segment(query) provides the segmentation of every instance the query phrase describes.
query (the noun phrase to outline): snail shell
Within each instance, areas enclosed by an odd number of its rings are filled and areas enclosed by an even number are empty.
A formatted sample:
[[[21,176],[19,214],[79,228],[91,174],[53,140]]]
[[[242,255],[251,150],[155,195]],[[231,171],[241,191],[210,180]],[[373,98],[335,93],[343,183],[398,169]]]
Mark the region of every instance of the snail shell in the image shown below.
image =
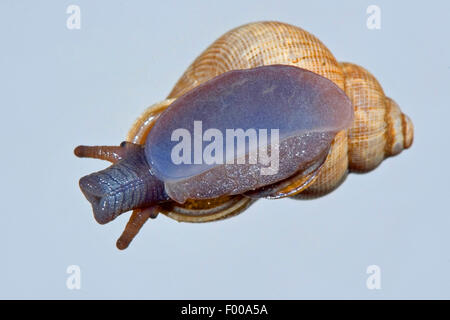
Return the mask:
[[[206,49],[188,68],[176,84],[167,99],[150,107],[140,116],[131,129],[126,140],[138,144],[144,144],[148,134],[160,114],[180,96],[221,74],[233,70],[246,69],[275,64],[290,65],[306,69],[331,80],[348,95],[354,107],[354,119],[350,128],[337,133],[333,141],[331,150],[317,174],[312,176],[294,176],[280,183],[275,194],[269,192],[268,198],[277,198],[288,196],[297,199],[313,198],[325,195],[339,186],[345,178],[348,172],[366,172],[375,168],[386,158],[397,154],[411,145],[413,140],[413,126],[411,121],[391,98],[386,97],[380,84],[368,71],[361,67],[350,63],[339,63],[321,41],[309,33],[295,26],[277,22],[258,22],[241,26],[226,33]],[[188,200],[183,204],[171,202],[161,207],[166,215],[179,221],[194,222],[203,222],[221,219],[240,213],[256,200],[245,195],[230,195],[207,200]]]

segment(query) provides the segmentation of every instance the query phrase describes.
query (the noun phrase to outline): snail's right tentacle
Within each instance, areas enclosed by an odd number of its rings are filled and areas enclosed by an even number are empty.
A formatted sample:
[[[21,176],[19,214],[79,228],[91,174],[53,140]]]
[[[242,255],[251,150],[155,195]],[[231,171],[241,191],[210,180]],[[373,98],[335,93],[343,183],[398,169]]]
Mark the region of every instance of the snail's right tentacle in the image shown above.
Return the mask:
[[[143,209],[137,209],[133,211],[131,216],[122,234],[119,238],[116,243],[117,248],[121,250],[126,249],[148,219],[151,218],[153,219],[156,218],[160,210],[159,206],[153,206]]]

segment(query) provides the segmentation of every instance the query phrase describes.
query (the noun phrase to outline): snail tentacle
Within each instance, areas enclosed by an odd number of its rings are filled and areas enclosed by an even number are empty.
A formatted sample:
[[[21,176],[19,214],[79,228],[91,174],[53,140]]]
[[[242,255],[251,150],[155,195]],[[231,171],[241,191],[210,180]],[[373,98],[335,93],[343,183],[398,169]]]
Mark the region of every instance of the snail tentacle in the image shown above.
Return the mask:
[[[143,209],[139,209],[133,210],[132,214],[123,232],[119,238],[116,243],[116,247],[121,250],[126,249],[134,238],[139,232],[142,227],[146,222],[150,218],[155,219],[159,213],[160,209],[159,206],[153,206]]]
[[[75,148],[74,153],[77,157],[84,158],[90,158],[104,160],[108,161],[112,163],[116,163],[125,157],[128,152],[136,147],[134,144],[127,142],[123,142],[118,146],[87,146],[81,145]]]

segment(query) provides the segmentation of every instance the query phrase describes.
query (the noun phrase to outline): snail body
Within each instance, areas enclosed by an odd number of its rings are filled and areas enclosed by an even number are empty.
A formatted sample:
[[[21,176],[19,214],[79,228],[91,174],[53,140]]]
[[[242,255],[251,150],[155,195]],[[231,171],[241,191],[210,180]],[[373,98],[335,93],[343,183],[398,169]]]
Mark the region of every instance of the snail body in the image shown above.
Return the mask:
[[[126,247],[145,221],[159,212],[179,221],[202,222],[218,220],[240,213],[260,197],[272,199],[287,197],[295,199],[307,199],[323,196],[338,187],[349,172],[367,172],[375,168],[386,158],[397,154],[412,144],[413,128],[410,120],[392,99],[386,97],[379,83],[367,70],[354,64],[337,62],[329,50],[314,36],[297,27],[277,22],[260,22],[241,26],[226,33],[205,50],[189,67],[176,84],[167,99],[150,107],[139,117],[128,134],[127,142],[118,147],[78,147],[74,152],[79,156],[105,159],[115,163],[109,169],[83,177],[80,181],[80,187],[93,206],[96,219],[101,223],[106,223],[125,211],[134,210],[131,219],[117,245],[122,249]],[[169,164],[169,135],[178,128],[192,126],[197,119],[208,127],[223,129],[232,125],[245,129],[255,128],[266,129],[277,127],[280,131],[280,173],[251,179],[250,169],[243,170],[243,165],[198,165],[186,164],[183,168]],[[309,158],[288,157],[288,152],[303,144]],[[111,174],[115,177],[112,182],[104,183]],[[305,139],[306,132],[314,137]],[[234,175],[234,179],[222,179]],[[228,112],[222,112],[226,105]],[[272,152],[275,145],[269,145]]]
[[[290,177],[297,173],[303,175],[307,168],[314,171],[325,159],[332,141],[337,132],[350,126],[353,119],[353,108],[350,101],[343,91],[327,79],[309,71],[295,67],[283,65],[270,65],[249,69],[237,70],[224,73],[191,90],[172,103],[160,116],[147,137],[145,148],[148,162],[158,178],[165,182],[165,188],[170,198],[182,204],[188,199],[200,200],[240,194],[258,190]],[[209,147],[202,148],[201,141],[191,142],[191,132],[201,137],[215,134],[214,141],[208,146],[215,147],[215,155],[205,164],[202,159]],[[179,131],[187,133],[182,141],[188,150],[176,150]],[[203,134],[199,130],[199,126],[210,128]],[[261,143],[267,144],[266,148],[271,150],[263,151],[260,147]],[[192,150],[192,145],[201,145],[197,150]],[[266,164],[261,161],[264,156],[268,158]],[[174,160],[180,152],[184,155]],[[175,133],[177,143],[172,140]]]

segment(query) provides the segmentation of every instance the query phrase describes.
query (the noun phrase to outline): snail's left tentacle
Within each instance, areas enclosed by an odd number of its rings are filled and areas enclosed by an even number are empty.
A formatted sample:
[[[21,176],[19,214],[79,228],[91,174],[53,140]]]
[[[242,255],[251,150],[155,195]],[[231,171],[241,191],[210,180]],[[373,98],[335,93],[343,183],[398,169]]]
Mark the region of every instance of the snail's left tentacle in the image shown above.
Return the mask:
[[[120,146],[80,146],[76,147],[74,151],[75,155],[81,158],[91,158],[105,160],[110,162],[115,163],[119,161],[124,158],[128,151],[138,146],[128,142],[122,142]]]
[[[157,217],[160,209],[159,206],[154,206],[143,209],[138,209],[134,210],[122,234],[119,238],[116,243],[117,248],[121,250],[126,249],[137,234],[148,219],[151,218],[153,219]]]

